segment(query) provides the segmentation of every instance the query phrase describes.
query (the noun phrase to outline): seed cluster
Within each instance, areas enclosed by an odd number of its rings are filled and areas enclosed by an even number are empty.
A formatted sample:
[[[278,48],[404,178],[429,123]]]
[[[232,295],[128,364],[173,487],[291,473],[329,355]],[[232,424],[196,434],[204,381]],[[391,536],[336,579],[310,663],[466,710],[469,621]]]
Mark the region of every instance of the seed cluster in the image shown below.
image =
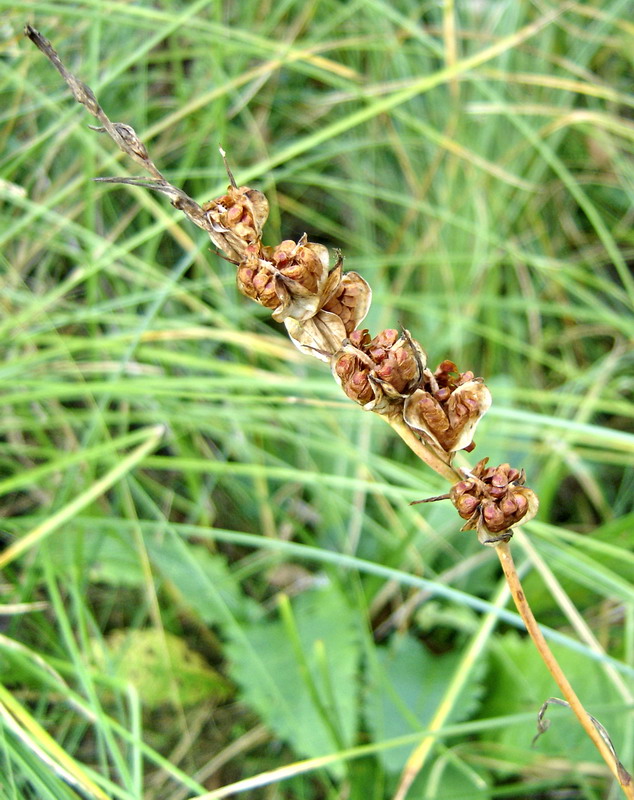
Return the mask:
[[[456,451],[474,449],[473,436],[478,423],[491,405],[491,395],[483,380],[470,371],[461,372],[453,361],[444,359],[432,373],[423,349],[407,330],[385,329],[372,338],[368,330],[359,327],[371,304],[371,290],[365,280],[355,272],[343,273],[341,255],[329,271],[329,252],[321,245],[309,242],[305,235],[297,242],[286,240],[275,247],[265,246],[252,235],[264,222],[237,212],[234,217],[225,212],[226,196],[203,206],[223,210],[215,215],[216,232],[232,243],[232,251],[242,253],[238,265],[237,282],[240,292],[273,310],[273,318],[284,322],[291,339],[302,352],[330,363],[333,375],[347,396],[367,410],[390,417],[399,416],[422,441],[449,462]],[[492,545],[511,538],[513,526],[534,516],[538,506],[536,494],[524,486],[524,474],[506,464],[486,469],[487,459],[482,459],[466,478],[456,483],[447,495],[466,522],[462,530],[476,529],[480,543]],[[243,231],[250,237],[241,247],[233,244]],[[237,192],[246,197],[251,190],[242,186]]]
[[[142,186],[161,192],[196,225],[207,232],[214,245],[237,266],[238,291],[271,310],[274,320],[283,322],[292,341],[300,351],[330,364],[334,376],[347,396],[366,409],[385,416],[394,425],[403,423],[448,466],[457,450],[472,451],[475,427],[491,405],[491,395],[483,380],[469,371],[461,372],[453,362],[444,360],[433,373],[427,366],[426,353],[406,330],[385,329],[372,338],[368,330],[359,328],[370,307],[372,295],[369,285],[357,272],[343,272],[340,253],[331,269],[328,249],[302,236],[297,242],[287,239],[272,247],[262,244],[262,233],[270,208],[264,193],[246,186],[238,186],[225,161],[230,183],[224,195],[201,205],[167,181],[152,161],[132,126],[109,120],[90,88],[68,71],[49,42],[28,24],[24,32],[60,72],[76,99],[102,124],[93,130],[108,134],[118,147],[149,173],[152,179],[126,178],[99,178],[106,182]],[[480,542],[490,544],[509,539],[513,525],[533,517],[537,509],[537,496],[523,485],[524,474],[506,464],[487,469],[485,458],[446,494],[466,522],[463,530],[477,529]]]
[[[523,520],[532,518],[537,510],[537,498],[533,491],[523,485],[525,480],[524,472],[511,467],[506,463],[493,467],[487,467],[488,459],[484,458],[470,471],[466,479],[455,484],[450,491],[450,498],[461,517],[467,521],[462,530],[476,530],[480,541],[485,544],[511,539],[511,527]]]

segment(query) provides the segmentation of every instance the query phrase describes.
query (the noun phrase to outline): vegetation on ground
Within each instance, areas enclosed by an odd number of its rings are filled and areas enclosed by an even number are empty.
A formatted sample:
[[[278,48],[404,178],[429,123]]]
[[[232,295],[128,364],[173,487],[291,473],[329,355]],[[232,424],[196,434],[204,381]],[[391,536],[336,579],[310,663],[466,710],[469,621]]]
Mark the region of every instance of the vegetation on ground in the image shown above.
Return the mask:
[[[28,21],[50,38],[68,65],[92,87],[110,118],[133,125],[163,173],[201,202],[223,194],[227,181],[217,145],[225,147],[238,182],[262,188],[271,202],[270,243],[303,235],[345,253],[345,268],[362,273],[375,291],[367,328],[404,325],[424,346],[433,365],[446,357],[486,378],[495,402],[478,429],[478,450],[455,461],[474,464],[479,453],[524,468],[541,501],[539,514],[511,544],[532,605],[571,682],[591,713],[606,727],[626,767],[633,762],[634,591],[633,278],[632,4],[618,0],[582,3],[322,2],[56,2],[0,2],[0,366],[1,564],[0,591],[0,797],[62,799],[86,796],[125,800],[238,797],[294,799],[392,798],[404,764],[442,707],[452,706],[409,796],[427,800],[558,797],[591,799],[616,797],[607,769],[566,708],[550,708],[551,729],[531,747],[539,708],[557,690],[512,610],[495,554],[478,544],[448,503],[410,507],[411,501],[443,493],[447,486],[377,419],[346,399],[325,366],[297,351],[267,311],[237,293],[234,267],[210,251],[209,240],[163,199],[140,188],[94,184],[93,176],[137,174],[107,138],[88,129],[88,117],[22,31]]]

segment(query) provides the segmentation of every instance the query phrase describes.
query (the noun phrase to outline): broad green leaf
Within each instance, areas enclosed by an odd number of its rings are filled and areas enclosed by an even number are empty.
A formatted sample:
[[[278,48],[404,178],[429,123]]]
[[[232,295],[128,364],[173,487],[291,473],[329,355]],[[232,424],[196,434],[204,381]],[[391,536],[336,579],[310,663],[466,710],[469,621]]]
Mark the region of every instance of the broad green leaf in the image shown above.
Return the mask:
[[[144,579],[142,567],[132,538],[129,534],[125,538],[119,534],[111,535],[95,534],[85,534],[85,544],[86,550],[93,559],[90,570],[91,580],[108,584],[112,586],[141,586]]]
[[[258,616],[259,611],[255,603],[242,593],[239,583],[230,571],[223,556],[211,553],[201,545],[186,545],[176,537],[168,537],[159,542],[153,541],[148,544],[151,560],[164,576],[175,587],[182,599],[183,604],[191,609],[206,623],[210,625],[226,622],[229,614],[237,617]]]
[[[299,651],[282,620],[266,621],[244,627],[244,638],[234,638],[227,650],[231,665],[231,676],[241,687],[244,699],[277,734],[291,745],[299,755],[314,756],[325,754],[352,744],[357,730],[358,700],[358,673],[361,652],[357,618],[342,594],[334,585],[308,591],[293,600],[292,607],[293,621],[298,637]]]
[[[376,657],[369,666],[364,711],[365,719],[375,741],[401,736],[418,730],[423,731],[429,725],[452,679],[460,658],[459,653],[453,652],[443,655],[434,655],[415,639],[407,635],[395,639],[386,647],[377,648]],[[478,706],[481,691],[480,682],[482,669],[478,669],[459,696],[449,719],[448,723],[462,721],[472,715]],[[402,769],[405,760],[411,751],[411,746],[383,751],[379,755],[387,769],[395,771]]]

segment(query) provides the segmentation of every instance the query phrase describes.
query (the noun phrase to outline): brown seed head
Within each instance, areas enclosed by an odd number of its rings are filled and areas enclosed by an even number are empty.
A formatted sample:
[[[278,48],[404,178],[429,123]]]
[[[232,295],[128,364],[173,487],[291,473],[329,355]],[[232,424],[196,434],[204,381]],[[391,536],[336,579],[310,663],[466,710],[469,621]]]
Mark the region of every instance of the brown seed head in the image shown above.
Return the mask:
[[[333,361],[333,372],[346,394],[372,410],[382,413],[393,412],[421,378],[425,364],[423,351],[405,331],[402,335],[395,329],[386,329],[371,340],[368,330],[354,330],[340,353],[336,354]],[[348,385],[350,378],[341,374],[338,363],[348,355],[353,355],[358,365],[358,369],[365,377],[364,392],[360,395],[355,387]],[[372,389],[372,397],[368,397],[368,389]]]
[[[278,285],[278,280],[266,265],[269,248],[260,248],[256,245],[249,245],[245,250],[245,255],[238,267],[237,276],[237,286],[241,293],[266,307],[275,309],[281,302],[280,292],[284,293],[284,288]]]
[[[317,292],[319,286],[323,281],[323,277],[328,265],[327,254],[325,264],[322,251],[323,246],[307,242],[305,244],[301,239],[298,244],[291,240],[285,240],[273,249],[271,260],[274,265],[285,277],[298,282],[309,292],[313,293]]]
[[[406,331],[401,335],[396,329],[386,329],[378,334],[367,346],[367,353],[375,364],[374,375],[381,385],[385,394],[392,399],[398,398],[402,399],[412,392],[421,379],[425,365],[425,355],[419,345],[410,336]]]
[[[348,338],[365,317],[369,309],[371,300],[371,289],[365,280],[358,273],[351,272],[343,275],[337,287],[323,304],[322,309],[327,312],[332,313],[340,318],[344,326]]]
[[[373,400],[375,396],[373,388],[369,378],[370,371],[368,367],[360,362],[358,358],[353,354],[349,353],[344,353],[337,361],[334,368],[335,374],[348,397],[364,406]]]
[[[493,544],[511,538],[513,525],[532,519],[537,512],[538,500],[533,491],[523,486],[524,473],[505,464],[490,468],[486,467],[487,459],[482,459],[474,468],[467,479],[456,483],[450,491],[449,496],[460,516],[467,521],[462,530],[476,529],[482,544]]]
[[[214,242],[231,258],[241,259],[245,255],[247,246],[260,244],[263,226],[268,216],[269,208],[267,199],[263,193],[246,186],[240,187],[229,186],[226,194],[201,206],[208,221]]]
[[[349,337],[349,344],[353,347],[366,352],[367,348],[372,340],[370,335],[368,329],[363,329],[359,330],[355,330]]]

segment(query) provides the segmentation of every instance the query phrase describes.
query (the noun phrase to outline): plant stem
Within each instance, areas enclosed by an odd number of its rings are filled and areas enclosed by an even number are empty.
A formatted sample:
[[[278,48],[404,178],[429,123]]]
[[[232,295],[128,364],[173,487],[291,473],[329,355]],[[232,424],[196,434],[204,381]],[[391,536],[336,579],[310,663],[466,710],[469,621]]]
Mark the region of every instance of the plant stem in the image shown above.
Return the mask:
[[[634,800],[634,782],[599,731],[579,699],[547,644],[525,596],[511,553],[508,542],[500,542],[495,548],[516,607],[537,650],[574,714],[599,752],[629,800]],[[383,417],[416,455],[435,471],[453,484],[463,478],[459,473],[419,439],[405,423],[402,417]],[[410,785],[423,764],[420,753],[416,753],[417,759],[412,758],[402,777],[400,786],[395,798],[404,798]]]
[[[495,548],[517,609],[533,642],[546,666],[563,694],[571,709],[603,758],[621,787],[627,799],[634,800],[634,784],[631,776],[619,762],[597,729],[572,687],[549,647],[542,633],[527,601],[514,563],[508,542],[498,544]]]
[[[403,440],[414,453],[432,469],[453,484],[464,478],[459,473],[416,436],[411,429],[405,422],[401,414],[398,416],[381,416]]]

